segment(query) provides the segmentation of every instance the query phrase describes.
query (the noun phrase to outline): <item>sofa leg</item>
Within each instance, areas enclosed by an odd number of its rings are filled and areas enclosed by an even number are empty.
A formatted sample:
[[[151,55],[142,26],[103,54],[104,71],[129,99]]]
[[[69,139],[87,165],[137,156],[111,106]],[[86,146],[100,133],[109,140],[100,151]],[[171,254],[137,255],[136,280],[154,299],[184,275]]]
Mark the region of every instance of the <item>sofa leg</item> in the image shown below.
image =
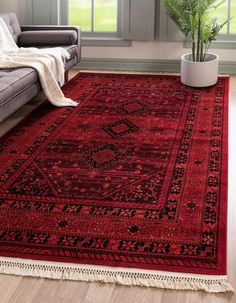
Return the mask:
[[[68,70],[67,72],[66,70],[64,76],[65,79],[65,83],[68,82],[69,74]]]

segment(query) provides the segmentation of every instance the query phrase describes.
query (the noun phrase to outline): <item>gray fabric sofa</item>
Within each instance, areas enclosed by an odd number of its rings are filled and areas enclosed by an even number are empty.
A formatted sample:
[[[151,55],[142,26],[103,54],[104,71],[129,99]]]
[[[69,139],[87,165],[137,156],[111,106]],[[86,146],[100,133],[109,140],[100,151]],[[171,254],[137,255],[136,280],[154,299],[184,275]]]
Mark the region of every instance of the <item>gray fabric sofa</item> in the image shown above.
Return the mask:
[[[35,47],[39,48],[58,47],[63,47],[70,53],[70,59],[65,62],[65,77],[67,81],[68,70],[74,66],[80,61],[81,53],[81,43],[80,28],[72,26],[24,26],[20,27],[17,17],[13,12],[8,14],[0,14],[0,16],[6,23],[15,41],[19,47]],[[41,91],[41,87],[37,71],[32,68],[27,67],[4,69],[0,67],[0,123],[4,120],[34,97]]]

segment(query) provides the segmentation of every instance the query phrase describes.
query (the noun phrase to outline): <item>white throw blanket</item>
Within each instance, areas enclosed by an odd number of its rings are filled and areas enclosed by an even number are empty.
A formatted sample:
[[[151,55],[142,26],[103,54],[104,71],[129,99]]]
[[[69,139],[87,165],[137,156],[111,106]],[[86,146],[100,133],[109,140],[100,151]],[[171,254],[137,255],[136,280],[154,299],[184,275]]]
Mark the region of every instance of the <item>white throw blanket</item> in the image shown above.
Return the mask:
[[[28,67],[32,67],[36,69],[38,73],[41,85],[46,96],[51,103],[56,106],[76,106],[79,104],[74,101],[70,99],[65,97],[61,90],[60,86],[57,84],[63,85],[64,81],[64,67],[63,58],[69,58],[69,53],[62,48],[57,47],[53,48],[42,49],[32,48],[19,48],[16,44],[7,26],[2,18],[0,18],[0,67],[3,68]]]

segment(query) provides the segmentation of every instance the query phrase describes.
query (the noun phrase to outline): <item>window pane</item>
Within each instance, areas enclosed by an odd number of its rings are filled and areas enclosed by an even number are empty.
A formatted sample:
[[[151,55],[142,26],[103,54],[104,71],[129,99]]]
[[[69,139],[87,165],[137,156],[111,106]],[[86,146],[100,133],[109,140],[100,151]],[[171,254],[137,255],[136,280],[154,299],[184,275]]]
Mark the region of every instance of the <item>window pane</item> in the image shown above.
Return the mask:
[[[92,7],[91,6],[91,0],[69,0],[69,24],[74,25],[79,25],[83,31],[91,31],[91,26],[92,22],[91,15],[92,17],[91,11]]]
[[[218,8],[217,8],[213,10],[213,15],[215,18],[216,16],[219,24],[220,24],[224,22],[226,19],[227,21],[228,15],[228,1],[223,2]],[[220,33],[225,34],[227,33],[227,25],[226,25],[221,29]]]
[[[228,1],[226,1],[223,3],[215,10],[214,15],[215,16],[218,18],[218,22],[221,23],[225,21],[227,19],[228,15]],[[235,1],[231,1],[230,4],[230,16],[233,17],[230,21],[230,30],[229,34],[236,34],[236,20],[234,16],[236,15],[236,3]],[[220,33],[225,34],[227,33],[227,25],[225,25],[220,32]]]
[[[230,22],[230,26],[231,24],[230,30],[231,34],[236,34],[236,1],[231,1],[231,17],[233,17],[231,21]]]
[[[117,0],[94,0],[94,30],[97,31],[117,31]]]

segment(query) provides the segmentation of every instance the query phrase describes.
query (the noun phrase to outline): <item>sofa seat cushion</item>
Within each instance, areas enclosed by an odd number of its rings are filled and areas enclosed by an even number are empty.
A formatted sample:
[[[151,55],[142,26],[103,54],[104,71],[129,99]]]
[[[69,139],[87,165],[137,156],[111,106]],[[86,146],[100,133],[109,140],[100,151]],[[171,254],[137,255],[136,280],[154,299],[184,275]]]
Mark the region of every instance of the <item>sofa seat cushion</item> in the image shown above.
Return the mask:
[[[35,47],[40,46],[45,46],[50,47],[52,44],[53,46],[68,45],[75,44],[77,40],[77,34],[75,30],[42,30],[38,31],[25,31],[20,34],[18,42],[20,46],[28,47],[31,46]]]
[[[0,106],[1,106],[14,97],[39,80],[37,71],[32,68],[28,67],[21,67],[23,68],[4,69],[0,69]]]

